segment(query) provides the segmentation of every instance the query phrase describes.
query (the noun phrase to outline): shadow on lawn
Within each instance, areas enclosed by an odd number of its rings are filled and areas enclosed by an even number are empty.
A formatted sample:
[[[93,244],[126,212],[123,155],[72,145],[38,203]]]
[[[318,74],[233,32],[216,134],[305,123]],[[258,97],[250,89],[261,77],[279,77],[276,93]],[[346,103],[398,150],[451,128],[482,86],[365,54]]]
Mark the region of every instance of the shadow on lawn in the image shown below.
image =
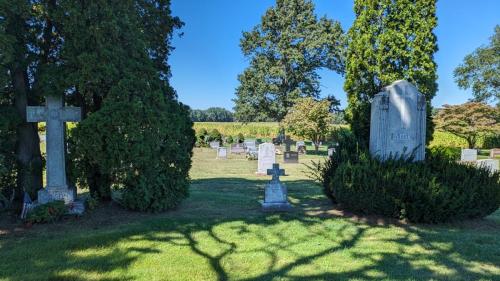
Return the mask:
[[[493,279],[500,263],[500,242],[497,234],[500,227],[497,223],[480,230],[462,224],[460,229],[453,225],[437,226],[408,225],[393,221],[374,222],[370,220],[366,222],[350,219],[337,219],[338,213],[327,212],[328,200],[323,198],[309,181],[288,181],[289,192],[296,207],[293,212],[278,214],[262,214],[255,199],[262,193],[263,180],[247,180],[227,178],[197,180],[193,182],[192,198],[178,210],[131,225],[122,225],[94,233],[71,234],[71,238],[64,238],[65,232],[34,239],[29,238],[7,244],[0,242],[0,279],[15,280],[41,280],[40,275],[49,280],[133,280],[138,277],[126,269],[139,260],[150,256],[160,264],[153,265],[158,268],[171,266],[175,253],[166,252],[165,246],[169,246],[168,251],[188,249],[189,254],[207,261],[216,281],[233,279],[249,281],[268,280],[279,277],[289,280],[343,280],[351,278],[368,279],[379,278],[410,279]],[[235,277],[234,267],[246,272],[245,267],[258,262],[261,270],[253,271],[249,270],[248,274]],[[208,196],[214,192],[231,190],[232,185],[232,193],[226,201]],[[369,248],[370,243],[388,243],[396,245],[392,250],[381,247]],[[119,277],[102,277],[109,271],[120,271]],[[142,278],[153,272],[155,267],[143,270]],[[378,232],[391,231],[395,234],[377,236]],[[350,259],[355,264],[339,264],[346,259]],[[14,271],[6,269],[21,266],[22,270]],[[186,268],[200,266],[196,264],[187,264]],[[194,276],[192,280],[200,280],[205,278]],[[409,251],[414,246],[422,249]],[[203,213],[196,207],[203,206]],[[238,212],[238,206],[246,211]],[[230,207],[231,202],[239,205]],[[61,240],[55,244],[54,239]]]

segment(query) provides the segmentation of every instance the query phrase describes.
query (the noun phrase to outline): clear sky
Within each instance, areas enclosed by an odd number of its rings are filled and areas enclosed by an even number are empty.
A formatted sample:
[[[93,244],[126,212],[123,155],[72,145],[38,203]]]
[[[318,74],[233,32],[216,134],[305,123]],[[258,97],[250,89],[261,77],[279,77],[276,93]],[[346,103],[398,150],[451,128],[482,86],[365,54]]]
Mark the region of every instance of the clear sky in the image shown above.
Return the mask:
[[[239,42],[242,32],[250,30],[257,24],[265,11],[274,4],[275,0],[172,0],[172,12],[186,23],[181,32],[185,33],[181,37],[175,36],[173,43],[175,48],[169,60],[172,71],[171,85],[175,88],[181,101],[195,109],[204,109],[214,106],[223,107],[232,110],[235,89],[238,85],[237,77],[249,63],[240,51]],[[438,26],[435,31],[438,38],[439,51],[434,55],[438,66],[438,92],[432,103],[436,106],[462,103],[471,97],[471,92],[458,89],[453,78],[453,71],[461,62],[465,55],[471,52],[476,48],[487,43],[496,24],[500,24],[500,0],[439,0],[437,6]],[[324,16],[339,21],[346,31],[354,21],[353,0],[314,0],[317,16]],[[330,71],[320,70],[322,95],[332,94],[341,100],[342,106],[346,107],[346,95],[342,88],[343,84],[343,77]]]

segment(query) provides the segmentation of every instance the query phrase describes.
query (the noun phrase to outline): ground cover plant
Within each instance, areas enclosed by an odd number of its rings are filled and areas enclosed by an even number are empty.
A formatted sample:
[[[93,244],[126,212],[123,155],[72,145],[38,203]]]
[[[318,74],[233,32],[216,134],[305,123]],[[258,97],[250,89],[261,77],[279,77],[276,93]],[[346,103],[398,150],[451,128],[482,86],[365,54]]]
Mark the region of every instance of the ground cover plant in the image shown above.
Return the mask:
[[[322,194],[322,190],[307,177],[307,168],[302,165],[280,163],[288,175],[281,178],[288,186],[291,203],[295,206],[293,212],[281,214],[261,213],[258,200],[263,198],[263,187],[268,178],[255,176],[257,162],[244,160],[244,156],[230,155],[228,160],[215,160],[215,150],[195,148],[191,176],[190,196],[174,211],[156,214],[131,212],[104,202],[96,209],[77,220],[72,219],[48,225],[37,225],[24,230],[4,217],[0,217],[0,280],[26,281],[31,280],[175,280],[183,281],[216,280],[374,280],[495,280],[500,274],[500,211],[484,219],[440,225],[405,224],[400,221],[353,214],[337,208]],[[301,163],[323,160],[325,156],[301,155]]]

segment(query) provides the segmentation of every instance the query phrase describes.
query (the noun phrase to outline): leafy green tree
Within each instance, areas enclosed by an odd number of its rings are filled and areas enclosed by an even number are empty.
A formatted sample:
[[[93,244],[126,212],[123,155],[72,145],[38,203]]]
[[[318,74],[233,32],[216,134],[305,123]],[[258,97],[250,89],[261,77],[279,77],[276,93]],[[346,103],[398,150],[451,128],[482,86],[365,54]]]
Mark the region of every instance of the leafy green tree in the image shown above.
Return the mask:
[[[473,102],[470,102],[459,105],[445,105],[436,115],[434,119],[437,129],[449,132],[467,141],[469,148],[475,148],[479,138],[488,134],[500,134],[500,109],[488,105],[483,103]]]
[[[254,27],[252,31],[244,32],[240,44],[242,52],[250,61],[250,65],[238,78],[240,85],[236,88],[235,109],[235,116],[237,120],[245,122],[254,121],[282,120],[297,98],[304,97],[318,97],[320,92],[318,68],[326,68],[343,74],[345,43],[344,34],[339,23],[323,17],[318,19],[314,13],[314,4],[308,0],[277,0],[275,6],[268,9],[263,16],[260,24]]]
[[[348,96],[348,107],[346,111],[346,118],[356,136],[363,145],[367,145],[369,138],[370,114],[370,99],[384,87],[397,80],[405,79],[413,83],[426,98],[428,111],[427,130],[428,141],[431,137],[433,129],[431,114],[432,108],[430,103],[437,90],[437,77],[436,70],[437,66],[434,60],[434,55],[438,48],[435,35],[433,31],[437,24],[436,11],[436,0],[402,0],[398,1],[388,0],[355,0],[354,7],[356,18],[348,33],[349,40],[346,62],[346,76],[344,88]]]
[[[315,146],[315,150],[318,151],[320,142],[327,135],[331,128],[333,121],[333,116],[329,109],[330,109],[330,102],[326,100],[317,101],[310,97],[299,99],[291,109],[284,119],[283,124],[288,131],[297,136],[312,140]]]
[[[224,108],[218,107],[211,107],[205,110],[191,110],[190,114],[191,116],[191,120],[194,122],[233,122],[234,120],[233,113],[228,110]]]
[[[482,101],[487,102],[491,100],[496,101],[500,106],[500,25],[495,26],[495,33],[490,39],[489,45],[477,48],[474,52],[466,56],[463,63],[454,70],[455,80],[460,88],[465,89],[471,88],[475,101]]]

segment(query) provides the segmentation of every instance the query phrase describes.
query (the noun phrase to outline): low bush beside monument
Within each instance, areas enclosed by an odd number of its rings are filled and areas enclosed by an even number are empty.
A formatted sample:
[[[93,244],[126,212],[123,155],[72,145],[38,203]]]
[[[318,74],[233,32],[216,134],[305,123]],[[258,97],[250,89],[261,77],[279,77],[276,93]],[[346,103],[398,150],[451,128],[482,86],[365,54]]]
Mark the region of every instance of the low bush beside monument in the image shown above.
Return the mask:
[[[500,207],[500,173],[491,174],[487,169],[461,164],[452,160],[441,151],[428,152],[425,161],[415,162],[401,158],[392,158],[385,161],[372,157],[368,152],[346,143],[341,141],[338,148],[339,153],[335,153],[322,168],[321,172],[324,191],[333,201],[339,203],[347,209],[368,214],[377,214],[415,222],[436,223],[463,219],[482,218],[492,213]]]

